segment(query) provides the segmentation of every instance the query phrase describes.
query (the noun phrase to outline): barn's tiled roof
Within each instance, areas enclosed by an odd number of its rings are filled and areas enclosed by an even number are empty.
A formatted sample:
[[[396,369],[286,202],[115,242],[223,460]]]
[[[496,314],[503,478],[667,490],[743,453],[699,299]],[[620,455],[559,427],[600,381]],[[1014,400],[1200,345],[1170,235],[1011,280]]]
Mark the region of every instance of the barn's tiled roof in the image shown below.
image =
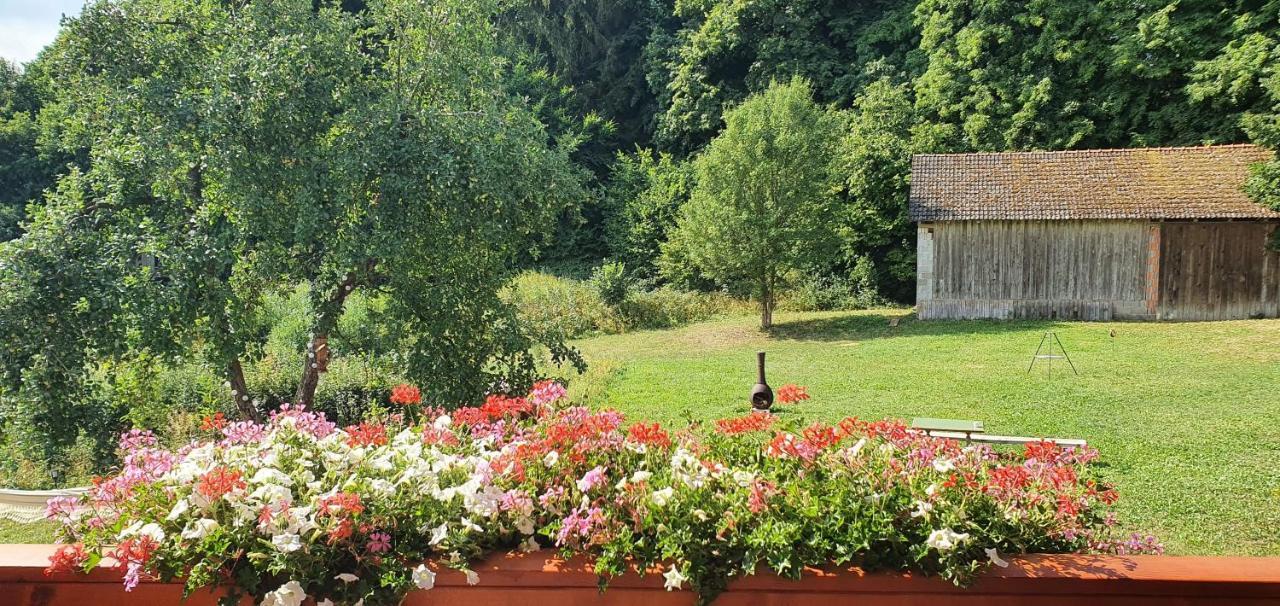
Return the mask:
[[[1272,152],[1251,144],[1201,147],[920,155],[913,157],[910,196],[910,216],[915,221],[1006,219],[1185,219],[1208,218],[1280,218],[1280,214],[1249,200],[1242,188],[1251,164],[1272,159]]]

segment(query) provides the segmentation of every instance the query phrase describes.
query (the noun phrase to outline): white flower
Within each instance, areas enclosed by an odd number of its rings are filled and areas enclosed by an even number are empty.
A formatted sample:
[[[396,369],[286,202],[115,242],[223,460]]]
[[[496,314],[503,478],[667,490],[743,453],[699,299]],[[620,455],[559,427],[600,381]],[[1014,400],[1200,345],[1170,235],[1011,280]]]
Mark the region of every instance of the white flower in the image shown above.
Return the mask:
[[[302,548],[302,542],[300,536],[294,533],[283,533],[273,536],[271,541],[274,547],[278,550],[285,553],[290,553],[298,550]]]
[[[986,548],[984,550],[990,562],[998,567],[1004,568],[1008,567],[1009,563],[1001,558],[998,553],[997,549],[993,548]]]
[[[654,491],[651,496],[651,500],[653,504],[659,507],[664,507],[672,498],[674,494],[674,489],[671,487],[667,487],[662,489]]]
[[[932,496],[936,493],[939,488],[937,484],[930,484],[925,491],[926,495]]]
[[[181,533],[182,539],[190,539],[197,540],[202,539],[219,527],[219,523],[213,519],[205,518],[192,521],[185,527]]]
[[[949,529],[945,528],[933,531],[925,542],[928,546],[939,551],[946,551],[954,548],[961,542],[969,538],[968,533],[956,533]]]
[[[317,602],[317,606],[336,606],[329,597]]]
[[[530,536],[518,546],[523,553],[529,553],[539,551],[541,547],[534,536]]]
[[[433,427],[438,430],[448,430],[452,425],[452,418],[448,415],[442,415],[433,422]]]
[[[447,533],[448,529],[447,524],[442,524],[438,527],[432,529],[431,537],[429,541],[429,545],[434,546],[444,541],[447,537]]]
[[[552,467],[558,462],[559,456],[557,451],[552,450],[547,453],[543,458],[543,462],[544,466],[548,467]]]
[[[292,478],[275,468],[265,467],[260,469],[255,473],[250,482],[256,484],[277,484],[287,486],[291,486],[293,482]]]
[[[644,470],[639,470],[632,474],[630,481],[632,483],[639,483],[647,480],[652,477],[652,473]]]
[[[736,484],[737,484],[741,487],[749,487],[755,479],[755,474],[749,471],[743,470],[737,470],[733,472],[733,478]]]
[[[688,581],[688,577],[684,575],[673,563],[667,572],[663,573],[665,590],[670,591],[680,589],[683,583]]]
[[[307,596],[301,585],[296,581],[291,580],[276,590],[267,594],[259,606],[300,606]]]
[[[475,571],[468,569],[464,569],[463,571],[466,577],[467,584],[473,586],[478,584],[479,580],[479,576]]]
[[[516,527],[519,532],[524,535],[532,535],[535,529],[533,520],[526,516],[516,520]]]
[[[482,532],[483,528],[478,525],[474,524],[471,520],[466,517],[461,517],[461,524],[466,531]]]
[[[912,517],[922,517],[933,511],[934,507],[932,504],[924,501],[916,501],[915,505],[916,509],[911,514]]]
[[[137,532],[137,534],[144,537],[148,537],[159,543],[163,541],[166,535],[161,526],[155,523],[147,523],[140,528]]]
[[[944,473],[951,471],[955,469],[954,461],[952,459],[936,458],[933,462],[933,467],[936,471]]]
[[[175,521],[190,509],[190,504],[187,499],[183,498],[178,500],[170,512],[166,517],[166,521]]]
[[[346,584],[358,581],[359,577],[351,573],[340,573],[334,577],[335,580],[339,580]]]
[[[432,589],[435,583],[436,573],[428,568],[424,564],[420,564],[412,571],[412,580],[416,587],[420,589]]]

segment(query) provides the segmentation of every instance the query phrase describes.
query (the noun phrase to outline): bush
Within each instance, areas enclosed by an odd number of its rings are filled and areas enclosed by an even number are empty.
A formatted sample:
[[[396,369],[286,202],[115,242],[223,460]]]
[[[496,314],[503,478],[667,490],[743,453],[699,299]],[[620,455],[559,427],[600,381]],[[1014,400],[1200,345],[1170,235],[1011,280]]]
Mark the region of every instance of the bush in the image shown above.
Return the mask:
[[[519,318],[537,338],[552,338],[571,339],[599,332],[621,332],[624,326],[620,317],[604,303],[597,291],[585,282],[532,271],[527,271],[518,275],[503,292],[504,299],[516,307]]]
[[[602,301],[610,307],[616,307],[620,305],[627,299],[631,285],[626,273],[625,265],[620,262],[605,262],[596,268],[593,272],[590,282]]]
[[[829,311],[866,309],[887,304],[875,288],[873,280],[866,279],[869,264],[860,263],[849,276],[829,275],[813,275],[797,281],[795,286],[787,294],[783,301],[782,307],[792,311]]]
[[[804,568],[854,562],[868,572],[887,568],[966,584],[1005,555],[1119,550],[1160,551],[1155,539],[1119,543],[1113,532],[1115,492],[1095,470],[1096,451],[1035,442],[1016,455],[926,436],[894,421],[799,425],[764,412],[720,421],[709,427],[671,433],[657,424],[626,424],[622,414],[564,405],[564,388],[545,381],[521,397],[491,396],[482,407],[443,412],[406,406],[404,418],[373,419],[344,431],[311,412],[284,411],[266,425],[222,426],[194,449],[165,450],[146,432],[129,432],[119,441],[126,468],[81,498],[55,499],[49,506],[67,544],[51,560],[50,572],[70,572],[109,554],[120,563],[127,591],[145,574],[167,581],[182,577],[188,591],[222,584],[263,604],[299,604],[305,599],[393,606],[415,587],[430,589],[436,577],[425,561],[462,570],[473,585],[480,580],[469,563],[496,552],[554,548],[592,563],[604,586],[612,576],[662,566],[667,589],[692,588],[704,604],[745,571],[761,570],[792,577]]]
[[[736,299],[722,293],[705,293],[681,291],[670,287],[664,287],[655,290],[634,293],[619,309],[629,329],[661,329],[674,327],[727,315],[748,315],[755,309],[749,302]]]

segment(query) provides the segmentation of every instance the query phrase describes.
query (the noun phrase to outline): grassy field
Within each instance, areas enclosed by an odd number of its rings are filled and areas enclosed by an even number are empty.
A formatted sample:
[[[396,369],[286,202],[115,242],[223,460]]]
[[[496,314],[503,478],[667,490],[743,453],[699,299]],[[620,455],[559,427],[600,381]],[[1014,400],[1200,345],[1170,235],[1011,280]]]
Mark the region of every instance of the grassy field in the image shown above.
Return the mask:
[[[23,524],[0,518],[0,544],[13,543],[49,543],[53,541],[55,526],[51,523],[42,521],[29,524]]]
[[[746,395],[754,380],[754,351],[767,350],[770,384],[806,384],[813,399],[783,413],[808,419],[937,417],[984,420],[991,434],[1085,438],[1101,451],[1105,477],[1119,486],[1121,518],[1127,528],[1154,532],[1177,554],[1280,555],[1280,321],[1190,323],[918,322],[896,309],[866,312],[788,314],[767,334],[757,330],[754,317],[704,323],[680,329],[599,337],[577,342],[592,368],[573,380],[570,393],[596,406],[616,407],[630,416],[675,424],[742,414],[747,410]],[[1043,333],[1056,330],[1080,372],[1076,377],[1059,361],[1050,380],[1041,361],[1031,374],[1026,369]],[[891,317],[903,317],[900,327],[887,326]]]

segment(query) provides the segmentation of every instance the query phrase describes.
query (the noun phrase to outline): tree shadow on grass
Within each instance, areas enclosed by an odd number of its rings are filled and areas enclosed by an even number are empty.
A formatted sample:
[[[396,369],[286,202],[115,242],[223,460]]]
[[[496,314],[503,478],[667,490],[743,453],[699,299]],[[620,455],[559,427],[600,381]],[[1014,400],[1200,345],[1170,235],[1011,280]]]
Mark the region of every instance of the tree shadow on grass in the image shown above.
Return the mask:
[[[884,314],[852,314],[832,317],[790,321],[776,324],[766,332],[772,340],[834,342],[855,341],[906,336],[928,336],[1033,332],[1043,332],[1063,324],[1057,321],[999,320],[948,320],[920,321],[913,314],[899,316]],[[898,319],[897,326],[891,325],[894,319]]]

